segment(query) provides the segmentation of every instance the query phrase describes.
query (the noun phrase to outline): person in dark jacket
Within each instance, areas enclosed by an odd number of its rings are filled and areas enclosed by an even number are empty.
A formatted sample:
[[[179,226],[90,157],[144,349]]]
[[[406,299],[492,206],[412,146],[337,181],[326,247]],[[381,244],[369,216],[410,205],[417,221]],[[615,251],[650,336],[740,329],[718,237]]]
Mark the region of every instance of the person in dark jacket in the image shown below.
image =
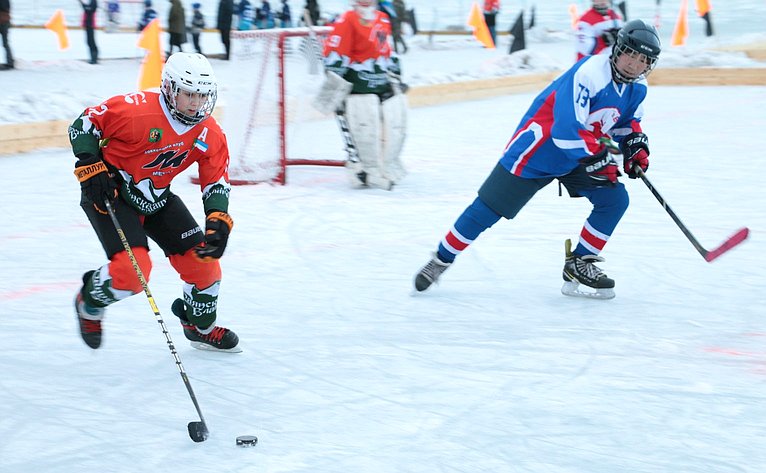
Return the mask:
[[[200,43],[200,36],[205,27],[205,23],[204,16],[201,11],[201,5],[198,1],[192,4],[193,9],[193,13],[191,25],[191,29],[190,27],[194,47],[197,53],[202,54]]]
[[[6,58],[6,62],[4,65],[0,65],[0,69],[14,69],[14,60],[10,46],[8,35],[11,24],[10,9],[10,0],[0,0],[0,35],[2,38],[2,43],[5,50]]]
[[[98,64],[98,50],[95,39],[96,18],[95,18],[98,6],[97,0],[79,0],[83,9],[82,27],[84,28],[86,35],[86,40],[90,53],[90,64]]]
[[[152,0],[145,0],[144,5],[144,11],[141,18],[138,23],[137,28],[139,32],[143,30],[149,23],[157,17],[157,12],[152,7]]]
[[[171,6],[168,18],[168,30],[170,37],[170,46],[168,51],[168,55],[172,55],[176,46],[179,52],[183,52],[182,45],[187,42],[186,37],[186,29],[185,10],[180,0],[170,0]]]
[[[218,10],[217,23],[217,27],[221,35],[221,40],[225,49],[225,60],[229,60],[230,56],[230,36],[232,24],[232,18],[234,10],[233,0],[220,0]]]

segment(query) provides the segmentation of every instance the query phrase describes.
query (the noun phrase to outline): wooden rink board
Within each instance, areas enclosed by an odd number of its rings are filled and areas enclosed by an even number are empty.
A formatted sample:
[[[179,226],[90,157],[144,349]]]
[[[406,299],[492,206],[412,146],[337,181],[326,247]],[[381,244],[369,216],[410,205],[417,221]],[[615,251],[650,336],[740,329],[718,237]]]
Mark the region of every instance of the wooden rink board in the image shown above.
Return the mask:
[[[553,72],[521,75],[412,87],[407,95],[410,107],[417,107],[480,99],[512,94],[540,91],[561,72]],[[680,86],[766,86],[766,68],[657,68],[649,77],[649,85]],[[0,125],[0,156],[16,154],[46,148],[61,148],[69,146],[68,127],[75,117],[76,111],[71,120],[64,120]],[[225,110],[216,110],[216,116],[225,113]]]

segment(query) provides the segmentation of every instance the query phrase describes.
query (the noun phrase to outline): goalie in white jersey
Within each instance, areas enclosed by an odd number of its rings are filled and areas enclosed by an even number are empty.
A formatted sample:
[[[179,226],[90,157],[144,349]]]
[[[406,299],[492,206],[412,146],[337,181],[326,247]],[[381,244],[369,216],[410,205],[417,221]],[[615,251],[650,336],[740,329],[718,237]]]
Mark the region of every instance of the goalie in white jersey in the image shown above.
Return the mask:
[[[391,26],[388,15],[376,9],[376,0],[353,0],[352,4],[354,8],[344,13],[336,22],[325,44],[324,61],[328,77],[314,104],[317,109],[326,113],[336,113],[344,136],[349,157],[346,164],[352,183],[355,187],[375,187],[389,190],[406,175],[406,171],[400,159],[400,155],[406,134],[407,104],[403,91],[404,87],[400,80],[400,70],[397,58],[392,57],[390,44]]]

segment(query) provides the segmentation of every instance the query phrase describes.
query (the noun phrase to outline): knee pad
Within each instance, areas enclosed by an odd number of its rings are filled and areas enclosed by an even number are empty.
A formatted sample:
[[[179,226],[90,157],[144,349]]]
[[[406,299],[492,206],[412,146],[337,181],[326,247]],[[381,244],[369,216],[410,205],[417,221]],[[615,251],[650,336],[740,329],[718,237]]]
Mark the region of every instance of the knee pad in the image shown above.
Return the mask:
[[[112,281],[112,288],[117,290],[128,291],[135,293],[141,292],[143,288],[130,259],[124,250],[113,255],[109,264],[109,271]],[[148,249],[143,247],[136,247],[131,250],[146,281],[149,281],[152,268],[152,263],[148,253]]]
[[[174,269],[177,271],[181,279],[185,282],[199,288],[206,288],[221,280],[222,274],[219,261],[215,260],[208,262],[204,262],[197,258],[192,249],[181,255],[175,254],[169,256],[169,260]]]

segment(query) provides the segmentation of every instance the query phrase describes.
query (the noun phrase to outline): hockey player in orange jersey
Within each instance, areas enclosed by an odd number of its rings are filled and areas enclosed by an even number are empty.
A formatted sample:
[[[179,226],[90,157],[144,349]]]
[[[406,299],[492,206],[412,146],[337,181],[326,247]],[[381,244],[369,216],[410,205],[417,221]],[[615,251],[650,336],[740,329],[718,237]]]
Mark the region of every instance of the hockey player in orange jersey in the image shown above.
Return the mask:
[[[392,57],[390,44],[391,26],[389,15],[377,10],[376,0],[354,0],[352,9],[346,12],[337,19],[325,43],[324,61],[328,76],[325,86],[333,88],[338,81],[344,93],[324,102],[322,91],[315,103],[321,111],[338,113],[342,129],[347,120],[348,127],[342,131],[350,135],[346,140],[349,151],[349,159],[346,165],[353,185],[357,187],[369,186],[390,189],[405,176],[406,171],[399,158],[406,134],[407,103],[401,82],[398,58]]]
[[[116,96],[86,110],[69,126],[69,138],[76,158],[75,173],[81,185],[81,205],[102,245],[110,262],[84,274],[82,287],[75,297],[75,307],[82,337],[87,345],[95,349],[101,345],[102,323],[107,306],[142,291],[142,286],[106,209],[105,201],[109,200],[144,277],[148,280],[152,267],[147,238],[151,238],[162,250],[183,283],[183,296],[172,304],[172,312],[180,318],[185,336],[196,348],[239,352],[238,338],[233,331],[215,325],[221,270],[218,259],[223,255],[233,223],[228,213],[230,186],[228,178],[229,155],[225,135],[212,115],[217,96],[217,82],[210,63],[202,54],[177,53],[170,56],[163,69],[160,93],[145,91]],[[180,198],[171,191],[171,181],[195,162],[198,166],[206,222],[204,232]]]

